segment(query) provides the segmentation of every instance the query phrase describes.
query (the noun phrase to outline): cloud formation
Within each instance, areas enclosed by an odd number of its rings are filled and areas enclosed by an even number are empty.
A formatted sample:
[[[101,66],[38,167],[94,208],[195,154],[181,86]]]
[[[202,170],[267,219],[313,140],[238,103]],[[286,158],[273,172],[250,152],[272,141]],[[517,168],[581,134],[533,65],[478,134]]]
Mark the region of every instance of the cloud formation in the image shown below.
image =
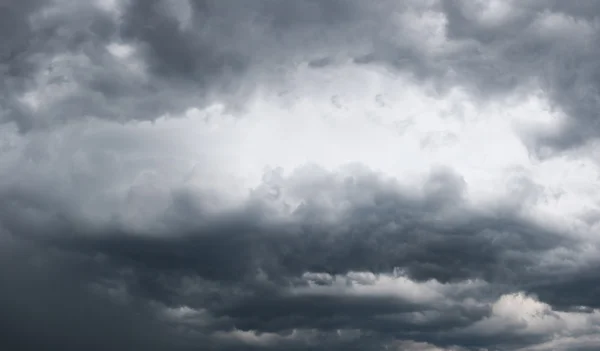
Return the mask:
[[[600,347],[599,243],[596,237],[600,208],[597,118],[600,85],[597,55],[599,5],[592,1],[518,1],[200,0],[179,1],[167,0],[27,0],[0,5],[0,230],[0,341],[10,350],[159,350],[592,350]]]

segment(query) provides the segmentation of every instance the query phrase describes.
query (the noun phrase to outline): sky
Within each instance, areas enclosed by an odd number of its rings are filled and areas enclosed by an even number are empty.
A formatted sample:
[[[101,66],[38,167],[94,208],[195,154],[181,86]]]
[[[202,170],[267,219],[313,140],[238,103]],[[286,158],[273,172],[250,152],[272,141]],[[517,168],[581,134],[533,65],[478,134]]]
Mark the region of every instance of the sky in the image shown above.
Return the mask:
[[[0,344],[6,350],[64,350],[234,351],[241,350],[540,351],[600,349],[600,22],[600,1],[543,0],[1,0],[0,9]]]

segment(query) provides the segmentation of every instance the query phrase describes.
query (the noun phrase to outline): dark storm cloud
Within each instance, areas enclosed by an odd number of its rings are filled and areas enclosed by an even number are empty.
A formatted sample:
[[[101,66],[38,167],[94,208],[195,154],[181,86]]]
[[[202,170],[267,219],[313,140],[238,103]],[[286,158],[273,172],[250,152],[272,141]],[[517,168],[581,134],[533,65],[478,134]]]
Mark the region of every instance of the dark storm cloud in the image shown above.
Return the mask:
[[[321,1],[292,5],[278,1],[261,1],[250,3],[235,1],[180,1],[116,1],[118,13],[97,9],[90,2],[40,1],[24,1],[4,12],[7,38],[2,53],[2,66],[5,77],[2,84],[3,98],[2,120],[15,122],[24,131],[88,117],[106,118],[119,121],[137,120],[153,120],[164,114],[177,114],[189,107],[203,105],[214,99],[225,100],[230,107],[241,107],[245,97],[266,80],[282,81],[290,63],[296,59],[313,59],[311,52],[326,48],[327,44],[315,39],[317,34],[339,22],[351,25],[351,19],[361,19],[353,3]],[[128,62],[110,53],[110,44],[130,45],[135,51]],[[25,100],[26,93],[41,91],[33,105]],[[337,35],[349,29],[338,23],[333,40],[340,40]],[[298,46],[298,41],[305,41],[307,45]],[[267,71],[276,72],[268,77]]]
[[[357,330],[375,336],[372,345],[407,339],[445,345],[481,346],[504,345],[510,349],[547,340],[548,335],[526,335],[518,337],[509,333],[490,336],[453,334],[450,330],[464,328],[490,316],[490,305],[464,305],[460,302],[468,297],[489,304],[503,294],[528,288],[535,276],[528,273],[542,254],[558,246],[567,247],[573,244],[556,233],[514,218],[493,218],[470,212],[461,199],[464,191],[461,178],[446,169],[432,172],[421,196],[407,194],[393,182],[364,169],[336,174],[309,167],[287,177],[272,175],[257,189],[247,205],[234,213],[180,222],[165,214],[168,231],[157,236],[125,231],[117,225],[99,228],[75,227],[59,214],[39,227],[18,223],[24,220],[30,223],[42,214],[52,212],[50,202],[29,217],[21,218],[6,212],[16,202],[3,206],[3,222],[15,236],[36,243],[43,252],[56,252],[56,258],[47,260],[41,273],[56,281],[53,289],[69,289],[80,295],[83,287],[96,286],[101,296],[112,296],[126,306],[114,313],[139,310],[153,320],[152,304],[172,308],[187,306],[210,313],[214,321],[196,331],[200,336],[182,335],[180,342],[211,341],[213,333],[225,333],[234,328],[283,335],[295,329],[334,333],[338,330]],[[444,290],[444,301],[418,301],[390,296],[329,294],[322,292],[292,293],[290,287],[307,288],[304,272],[324,272],[343,275],[352,270],[393,274],[397,268],[420,285],[434,279],[450,287],[472,278],[492,283],[468,290]],[[299,195],[303,202],[291,215],[292,220],[279,224],[271,219],[274,203],[291,200]],[[70,302],[83,308],[100,308],[102,302],[66,295],[67,300],[48,301],[55,307]],[[22,275],[41,285],[27,290],[47,290],[37,276],[26,270]],[[585,294],[570,291],[571,303],[587,303]],[[337,214],[333,222],[326,219],[344,203],[354,204]],[[543,288],[553,295],[562,294],[560,283]],[[82,344],[98,335],[83,329]],[[168,344],[174,334],[154,334]],[[6,294],[18,294],[23,287],[15,284]],[[57,318],[62,312],[49,310],[47,319]],[[103,310],[96,318],[118,318]],[[123,344],[141,342],[134,333]],[[425,320],[416,322],[414,313],[425,313]],[[282,339],[286,343],[298,348],[303,343]],[[106,321],[91,319],[98,328]],[[273,186],[280,190],[274,198]],[[7,276],[7,281],[16,280],[15,276]],[[72,319],[83,318],[73,312]]]
[[[126,310],[115,304],[106,297],[93,295],[86,285],[89,281],[102,276],[104,268],[93,264],[93,259],[61,252],[43,250],[17,240],[7,241],[3,234],[0,276],[3,283],[0,302],[1,317],[0,326],[1,343],[4,348],[19,350],[78,350],[83,349],[94,350],[140,348],[151,350],[160,350],[175,344],[164,328],[148,318],[147,311],[131,306]]]
[[[558,277],[556,276],[544,277],[528,284],[529,290],[535,293],[542,299],[559,309],[564,309],[583,308],[584,310],[592,308],[600,308],[600,302],[598,298],[600,291],[597,283],[600,279],[597,264],[580,269],[576,274],[565,274]]]
[[[553,232],[512,217],[489,217],[471,213],[462,203],[462,178],[445,170],[434,171],[424,186],[424,196],[414,197],[406,194],[394,183],[368,171],[332,174],[315,167],[307,167],[276,183],[266,182],[256,189],[253,197],[241,210],[225,215],[203,217],[200,212],[181,205],[186,199],[175,193],[171,208],[160,221],[166,223],[167,230],[178,234],[149,237],[143,234],[129,235],[117,226],[113,230],[102,235],[84,236],[78,235],[66,236],[62,233],[70,227],[58,212],[46,223],[44,240],[58,240],[61,244],[138,262],[155,270],[190,270],[202,277],[213,280],[238,280],[262,270],[271,275],[296,276],[308,271],[321,271],[335,274],[356,271],[390,272],[396,267],[404,267],[412,277],[420,280],[435,279],[443,282],[474,278],[505,280],[536,260],[535,254],[563,245],[569,245],[569,240]],[[290,214],[293,219],[279,224],[270,222],[271,204],[286,200],[285,194],[272,197],[274,187],[291,197],[300,196],[302,203]],[[34,232],[35,226],[19,227],[33,223],[30,217],[19,218],[10,212],[11,204],[7,204],[5,221],[13,231]],[[198,213],[192,222],[178,222],[179,211]],[[354,207],[339,211],[345,200]],[[49,202],[40,211],[53,213]],[[322,204],[322,196],[330,199],[331,205]],[[338,211],[333,222],[325,218]],[[61,228],[53,233],[48,230],[53,227]]]
[[[137,194],[128,181],[143,169],[136,147],[144,148],[148,154],[177,153],[164,142],[150,143],[130,130],[78,138],[59,134],[43,138],[43,131],[94,116],[112,121],[151,120],[215,101],[240,109],[258,87],[279,88],[297,64],[323,70],[349,60],[362,67],[380,64],[434,86],[442,93],[455,86],[465,87],[476,99],[495,99],[539,86],[569,118],[559,132],[525,136],[540,156],[582,145],[595,138],[599,103],[598,30],[596,2],[505,2],[506,9],[485,13],[472,1],[423,2],[310,0],[117,1],[115,10],[96,8],[91,2],[26,0],[0,5],[0,121],[17,123],[24,149],[1,149],[0,192],[0,344],[12,350],[130,350],[262,350],[380,350],[386,346],[417,351],[431,345],[512,350],[546,342],[561,330],[543,325],[542,332],[493,309],[500,297],[519,291],[534,294],[556,311],[578,311],[599,308],[597,264],[575,268],[557,259],[546,267],[539,264],[560,249],[575,257],[580,249],[578,240],[519,216],[515,200],[499,205],[494,213],[484,213],[468,206],[466,181],[449,169],[434,170],[424,182],[423,189],[410,191],[367,169],[332,172],[309,166],[286,176],[273,171],[240,207],[216,215],[204,204],[219,196],[176,187],[154,197],[140,197],[138,204],[157,207],[133,226],[106,197],[110,191]],[[429,47],[422,33],[411,31],[410,18],[434,16],[445,19],[446,39],[439,47]],[[597,320],[591,319],[570,335],[592,337]],[[524,196],[535,196],[535,184],[523,180]],[[93,197],[98,218],[90,216],[84,200]],[[77,160],[76,148],[90,154],[89,160]],[[375,274],[381,278],[355,278],[356,272]],[[170,169],[170,162],[152,163]]]

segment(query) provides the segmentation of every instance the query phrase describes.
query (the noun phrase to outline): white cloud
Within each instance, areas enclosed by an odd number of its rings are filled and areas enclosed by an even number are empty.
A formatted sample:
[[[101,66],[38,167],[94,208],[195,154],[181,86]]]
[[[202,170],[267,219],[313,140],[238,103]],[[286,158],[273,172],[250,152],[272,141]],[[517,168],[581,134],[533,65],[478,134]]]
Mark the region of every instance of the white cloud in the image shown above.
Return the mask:
[[[547,336],[559,344],[562,340],[585,334],[593,334],[600,330],[600,311],[595,310],[590,313],[584,312],[569,312],[555,311],[548,305],[522,293],[515,293],[502,296],[492,304],[492,315],[460,331],[466,334],[474,333],[480,335],[500,335],[507,332],[519,334],[540,335]]]
[[[13,156],[13,162],[5,165],[7,171],[20,172],[12,187],[32,176],[30,182],[53,183],[46,191],[54,194],[61,189],[68,193],[77,186],[76,178],[86,183],[85,190],[79,194],[78,207],[90,216],[103,217],[119,208],[126,221],[145,223],[168,207],[170,192],[181,186],[214,193],[219,198],[227,197],[239,203],[260,183],[266,168],[282,168],[285,175],[307,164],[316,164],[327,170],[336,170],[349,163],[358,163],[396,179],[402,187],[418,189],[424,177],[439,166],[448,166],[466,181],[467,201],[474,209],[496,211],[498,203],[513,207],[528,217],[573,231],[585,224],[580,218],[596,209],[600,193],[594,184],[599,174],[597,165],[581,156],[573,155],[543,160],[531,158],[524,143],[522,131],[524,123],[553,123],[555,113],[548,108],[543,96],[533,95],[527,98],[513,98],[491,103],[476,102],[465,92],[454,90],[448,95],[437,95],[405,77],[391,77],[379,71],[343,65],[336,68],[323,68],[318,71],[301,68],[296,72],[287,97],[264,91],[255,95],[242,114],[232,115],[218,105],[192,109],[179,118],[161,118],[154,122],[131,122],[124,126],[98,121],[79,122],[28,136],[20,142],[22,146],[2,155],[5,161]],[[26,99],[32,104],[40,106],[61,92],[53,87],[51,95],[33,91]],[[18,161],[19,157],[34,158],[28,165]],[[107,174],[108,167],[118,167]]]
[[[443,284],[434,280],[423,282],[417,282],[399,273],[394,275],[382,274],[374,274],[370,272],[349,272],[344,275],[338,275],[332,276],[326,273],[316,273],[308,272],[303,275],[303,279],[310,285],[291,288],[291,293],[302,295],[316,295],[370,297],[384,297],[395,298],[400,301],[442,307],[448,302],[451,296],[464,293],[468,291],[476,291],[487,286],[486,282],[473,280],[450,284]]]

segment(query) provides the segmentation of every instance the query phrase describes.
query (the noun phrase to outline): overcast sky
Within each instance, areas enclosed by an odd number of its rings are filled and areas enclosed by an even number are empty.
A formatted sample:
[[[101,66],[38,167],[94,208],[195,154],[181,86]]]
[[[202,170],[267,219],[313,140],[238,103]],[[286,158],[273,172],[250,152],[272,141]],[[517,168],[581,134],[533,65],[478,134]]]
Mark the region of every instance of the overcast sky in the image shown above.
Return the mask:
[[[271,350],[509,351],[600,350],[600,1],[543,0],[1,0],[0,9],[0,346],[3,350],[114,351]]]

